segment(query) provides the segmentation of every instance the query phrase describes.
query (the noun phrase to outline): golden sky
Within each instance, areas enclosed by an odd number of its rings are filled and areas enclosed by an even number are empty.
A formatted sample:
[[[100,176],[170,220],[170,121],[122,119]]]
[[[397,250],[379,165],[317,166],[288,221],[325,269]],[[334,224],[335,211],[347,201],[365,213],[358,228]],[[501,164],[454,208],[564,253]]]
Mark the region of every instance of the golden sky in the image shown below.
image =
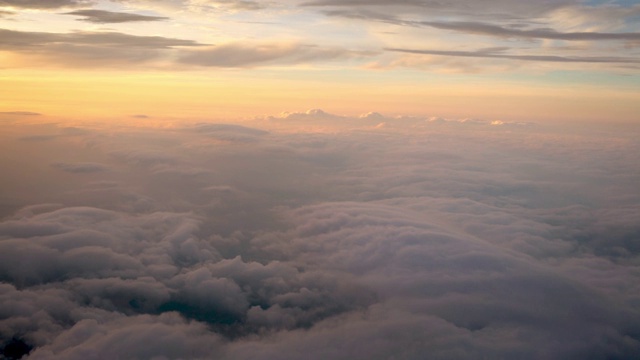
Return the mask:
[[[135,115],[163,118],[223,118],[228,120],[316,108],[351,116],[374,111],[391,116],[435,116],[515,121],[561,121],[640,122],[640,4],[635,1],[565,1],[542,2],[491,0],[484,1],[456,0],[443,3],[415,0],[388,1],[334,0],[297,1],[125,0],[116,1],[80,0],[0,0],[0,112],[28,111],[69,118],[120,118]]]

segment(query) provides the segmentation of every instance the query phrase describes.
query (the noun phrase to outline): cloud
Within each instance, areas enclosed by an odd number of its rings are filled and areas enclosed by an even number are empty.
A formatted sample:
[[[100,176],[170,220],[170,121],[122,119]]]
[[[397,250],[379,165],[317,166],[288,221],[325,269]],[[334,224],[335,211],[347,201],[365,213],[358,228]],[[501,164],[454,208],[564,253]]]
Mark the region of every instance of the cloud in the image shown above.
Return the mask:
[[[613,40],[628,41],[640,41],[640,33],[634,32],[613,33],[591,32],[559,32],[548,29],[529,29],[525,30],[514,28],[507,28],[491,24],[476,22],[418,22],[417,24],[436,28],[440,29],[457,31],[472,34],[478,34],[498,37],[513,38],[523,38],[560,40],[573,41],[609,41]]]
[[[365,56],[366,54],[335,47],[330,48],[298,43],[231,43],[203,49],[190,51],[181,57],[179,61],[184,64],[213,67],[247,67],[284,64],[295,64],[351,58],[358,56]]]
[[[223,141],[240,142],[252,142],[260,140],[261,137],[268,134],[267,131],[234,124],[201,123],[196,125],[190,130],[196,133],[212,138]]]
[[[464,51],[442,50],[427,50],[395,48],[387,48],[384,50],[395,52],[415,54],[444,56],[457,57],[480,58],[500,59],[526,61],[543,62],[570,63],[595,63],[624,64],[639,64],[640,60],[630,57],[602,56],[567,56],[545,55],[516,55],[490,50]]]
[[[66,163],[62,162],[62,163],[59,162],[52,164],[53,167],[65,172],[74,173],[93,173],[106,171],[108,169],[103,164],[95,163]]]
[[[59,45],[80,45],[84,46],[93,45],[120,47],[146,48],[153,49],[166,49],[179,46],[199,46],[200,44],[194,41],[162,37],[158,36],[138,36],[115,32],[84,32],[62,33],[27,32],[4,29],[0,29],[0,33],[2,37],[0,41],[0,47],[4,49],[28,49],[32,47],[37,47]]]
[[[210,8],[214,9],[218,7],[226,7],[235,10],[259,10],[264,9],[269,6],[269,3],[257,1],[239,0],[187,0],[188,6],[198,9],[205,9]]]
[[[120,66],[125,64],[154,63],[160,66],[183,65],[210,67],[247,67],[301,64],[324,61],[345,60],[373,55],[373,52],[353,51],[337,47],[322,47],[314,45],[287,42],[251,43],[231,43],[212,47],[208,46],[197,50],[188,48],[200,47],[204,45],[195,41],[157,36],[138,36],[115,32],[89,32],[55,33],[28,32],[0,29],[0,50],[11,51],[24,56],[39,57],[51,60],[59,66],[79,65],[84,66]]]
[[[21,162],[0,158],[0,199],[11,199],[11,207],[0,220],[0,352],[18,351],[35,359],[80,359],[88,356],[187,359],[316,359],[423,358],[426,353],[435,358],[635,358],[640,353],[639,274],[635,271],[640,253],[637,243],[639,145],[636,132],[606,127],[590,129],[541,124],[534,126],[494,126],[495,120],[392,117],[372,112],[356,118],[317,109],[231,124],[208,122],[160,128],[92,123],[91,127],[13,123],[0,136],[6,154],[19,154]],[[23,136],[56,136],[56,141],[24,142]],[[71,176],[67,173],[95,168],[110,170]]]
[[[440,15],[486,16],[505,19],[521,19],[535,16],[570,5],[574,5],[578,2],[573,0],[557,1],[536,5],[523,1],[490,0],[480,4],[476,2],[467,0],[459,0],[444,2],[417,0],[403,0],[399,1],[385,0],[368,1],[364,0],[350,0],[346,1],[330,0],[318,0],[316,1],[308,1],[302,4],[303,6],[316,7],[333,7],[345,9],[377,9],[387,14],[425,14]],[[500,9],[499,14],[490,9],[496,8]]]
[[[85,10],[77,10],[63,14],[82,16],[79,20],[96,23],[123,23],[128,22],[151,21],[156,21],[167,20],[167,17],[154,16],[142,15],[130,13],[106,11],[106,10],[87,9]]]
[[[181,47],[190,47],[203,45],[195,41],[155,36],[139,36],[116,32],[83,32],[61,33],[28,32],[4,29],[0,29],[0,50],[11,51],[32,61],[40,62],[44,65],[69,66],[98,66],[117,67],[127,64],[147,63],[166,60],[173,49]]]
[[[577,1],[558,1],[530,4],[525,1],[510,1],[494,0],[479,2],[460,0],[444,2],[426,1],[327,1],[321,0],[302,3],[305,7],[315,9],[327,16],[357,23],[377,35],[382,47],[388,49],[419,49],[421,43],[428,42],[454,45],[453,50],[435,50],[436,44],[429,47],[430,55],[448,55],[452,60],[422,60],[406,56],[389,60],[390,56],[379,58],[370,66],[374,68],[386,68],[390,65],[428,69],[441,69],[446,72],[485,72],[489,71],[510,72],[518,67],[517,62],[463,61],[463,57],[482,58],[467,49],[477,48],[479,42],[488,48],[510,48],[514,54],[481,56],[490,59],[497,58],[515,60],[574,64],[573,71],[578,63],[582,69],[592,69],[596,63],[599,69],[618,69],[632,68],[637,62],[633,51],[640,39],[639,28],[633,24],[640,8],[608,3],[585,3]]]
[[[623,41],[640,41],[640,33],[636,32],[619,32],[611,33],[591,31],[571,32],[561,32],[547,28],[521,29],[528,24],[510,24],[511,28],[490,23],[469,21],[448,21],[450,22],[435,21],[404,20],[393,15],[381,13],[374,11],[361,10],[357,11],[347,10],[328,10],[323,12],[329,16],[336,16],[354,19],[374,21],[387,23],[404,26],[421,27],[430,27],[443,30],[450,30],[467,34],[476,34],[502,38],[533,39],[566,40],[564,41],[610,41],[614,40]]]
[[[90,0],[3,0],[0,5],[7,6],[15,8],[38,9],[52,9],[68,7],[76,7],[90,5],[94,2]]]
[[[26,116],[39,116],[43,114],[41,114],[36,112],[24,111],[7,111],[3,112],[0,112],[1,115],[7,115]]]

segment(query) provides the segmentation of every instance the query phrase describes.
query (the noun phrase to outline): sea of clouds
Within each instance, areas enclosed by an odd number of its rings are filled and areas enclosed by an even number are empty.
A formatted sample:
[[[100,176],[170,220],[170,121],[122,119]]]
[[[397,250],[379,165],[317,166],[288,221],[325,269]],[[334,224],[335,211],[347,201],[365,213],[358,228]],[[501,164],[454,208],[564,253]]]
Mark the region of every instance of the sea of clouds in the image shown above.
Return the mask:
[[[389,118],[373,112],[355,119],[315,110],[256,119],[245,124],[179,123],[151,126],[152,118],[137,116],[127,125],[59,122],[16,112],[0,114],[0,359],[169,359],[640,359],[640,132],[632,127],[585,127],[491,121],[404,117]]]

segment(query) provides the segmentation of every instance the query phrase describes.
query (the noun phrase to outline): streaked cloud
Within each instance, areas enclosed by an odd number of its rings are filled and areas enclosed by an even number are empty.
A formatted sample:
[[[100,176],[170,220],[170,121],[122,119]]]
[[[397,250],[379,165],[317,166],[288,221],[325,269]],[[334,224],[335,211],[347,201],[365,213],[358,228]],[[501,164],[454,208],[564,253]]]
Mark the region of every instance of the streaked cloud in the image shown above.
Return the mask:
[[[157,36],[139,36],[116,32],[83,32],[61,33],[28,32],[0,29],[0,50],[17,52],[20,56],[28,57],[27,64],[31,61],[49,66],[66,67],[80,66],[117,67],[127,64],[138,64],[165,60],[170,50],[180,47],[191,47],[204,45],[195,41]]]
[[[566,63],[602,63],[625,64],[640,64],[640,59],[636,58],[613,57],[571,57],[548,55],[515,55],[493,50],[462,51],[444,50],[422,50],[412,49],[388,48],[384,50],[405,53],[442,56],[501,59],[527,61],[551,62]]]
[[[103,10],[86,9],[82,10],[77,10],[63,14],[70,15],[74,15],[83,17],[78,20],[96,23],[122,23],[129,22],[152,21],[156,21],[167,20],[167,17],[143,15],[131,13],[119,12],[115,12]]]
[[[370,52],[358,52],[336,47],[325,47],[314,45],[288,42],[280,43],[270,43],[245,42],[241,43],[230,43],[186,52],[178,61],[185,64],[213,67],[248,67],[266,65],[295,64],[344,59],[370,55]]]
[[[57,162],[52,164],[53,167],[60,170],[71,173],[84,174],[102,172],[107,170],[108,168],[102,164],[98,163],[89,162],[79,163],[73,163]]]
[[[186,0],[187,6],[194,7],[200,9],[214,9],[218,7],[224,7],[236,10],[258,10],[263,9],[271,5],[272,3],[268,1],[260,1],[238,0]]]
[[[2,111],[4,112],[0,112],[0,114],[5,115],[28,116],[39,116],[43,114],[41,114],[36,112],[24,111]]]
[[[7,6],[16,8],[37,9],[52,9],[68,7],[75,7],[86,6],[94,4],[96,2],[93,0],[2,0],[0,2],[0,6]]]
[[[607,33],[597,32],[559,32],[548,29],[527,29],[507,28],[491,24],[474,22],[418,22],[417,24],[441,29],[457,31],[467,33],[509,38],[523,38],[560,40],[573,41],[605,41],[609,40],[632,41],[640,41],[640,33],[636,32]]]
[[[76,45],[87,45],[113,47],[131,47],[157,49],[166,49],[181,46],[202,46],[199,43],[191,40],[169,38],[158,36],[139,36],[116,32],[85,32],[63,33],[35,32],[28,32],[4,29],[0,29],[0,49],[21,49],[39,51],[40,47],[53,46]]]

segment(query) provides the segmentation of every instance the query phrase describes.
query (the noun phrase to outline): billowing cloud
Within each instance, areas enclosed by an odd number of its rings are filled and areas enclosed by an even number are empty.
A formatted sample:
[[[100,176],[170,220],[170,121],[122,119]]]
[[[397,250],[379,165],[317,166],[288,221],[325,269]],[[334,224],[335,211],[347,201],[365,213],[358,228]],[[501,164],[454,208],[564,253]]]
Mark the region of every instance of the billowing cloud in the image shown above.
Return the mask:
[[[0,156],[0,211],[0,351],[35,359],[82,359],[86,357],[196,359],[359,359],[382,358],[421,359],[425,354],[444,359],[489,358],[636,358],[640,353],[640,280],[636,269],[640,251],[637,245],[640,195],[637,132],[604,127],[581,129],[544,124],[521,126],[498,120],[392,117],[373,112],[354,118],[316,109],[232,124],[209,122],[160,128],[125,127],[94,123],[91,127],[19,123],[7,125],[0,138],[7,154],[21,154],[20,162]],[[26,136],[50,137],[48,141],[20,141]],[[319,129],[299,125],[319,123]]]
[[[66,15],[73,15],[82,16],[79,20],[96,23],[121,23],[130,22],[153,21],[167,20],[167,17],[143,15],[131,13],[119,12],[115,12],[103,10],[91,9],[86,9],[84,10],[78,10],[66,13]]]

